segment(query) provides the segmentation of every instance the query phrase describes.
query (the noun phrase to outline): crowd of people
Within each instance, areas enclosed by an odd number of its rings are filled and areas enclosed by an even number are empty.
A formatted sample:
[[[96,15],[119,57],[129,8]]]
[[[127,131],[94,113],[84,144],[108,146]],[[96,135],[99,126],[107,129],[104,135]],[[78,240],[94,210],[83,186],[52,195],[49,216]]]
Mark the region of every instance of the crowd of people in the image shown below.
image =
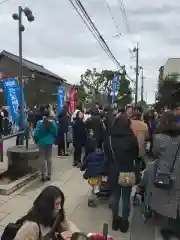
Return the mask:
[[[119,230],[124,233],[128,231],[129,227],[129,217],[131,209],[131,196],[132,188],[136,185],[136,195],[141,197],[142,204],[146,205],[146,209],[157,216],[160,216],[162,226],[161,233],[164,239],[168,239],[173,234],[180,234],[178,227],[179,222],[180,192],[179,172],[180,158],[180,112],[178,107],[158,114],[155,110],[149,110],[145,112],[139,107],[128,106],[125,108],[118,108],[115,106],[101,106],[98,104],[89,109],[83,109],[79,105],[73,114],[69,114],[66,109],[57,114],[51,105],[29,111],[28,118],[29,124],[33,130],[33,137],[35,142],[39,147],[41,153],[40,162],[41,178],[43,182],[51,180],[52,168],[52,148],[54,144],[57,145],[57,157],[68,155],[68,147],[72,142],[74,151],[72,166],[80,168],[84,173],[83,177],[88,180],[92,178],[99,178],[99,195],[101,190],[102,176],[107,176],[107,193],[112,213],[112,229],[116,231]],[[122,212],[119,208],[120,198],[122,202]],[[22,237],[18,237],[15,239],[27,239]],[[38,229],[36,223],[36,232],[38,235]],[[23,234],[26,232],[22,230]]]
[[[136,186],[136,194],[140,194],[144,205],[147,212],[142,213],[147,217],[152,215],[146,215],[150,212],[160,220],[161,229],[161,233],[164,239],[168,239],[173,235],[180,237],[180,232],[178,228],[179,221],[180,193],[180,176],[179,172],[180,156],[180,139],[179,135],[180,127],[179,123],[180,117],[180,112],[178,107],[164,111],[158,114],[155,110],[150,110],[144,113],[141,108],[129,106],[122,109],[109,108],[105,107],[104,108],[97,106],[84,113],[79,109],[72,117],[74,133],[74,166],[82,165],[81,170],[85,171],[84,178],[87,179],[93,177],[108,175],[109,198],[112,212],[112,229],[117,231],[119,228],[121,232],[127,232],[129,228],[129,217],[131,209],[131,197],[132,187]],[[83,147],[85,147],[85,153],[84,157],[85,167],[81,157]],[[119,208],[120,198],[122,201],[122,212]],[[104,165],[100,159],[104,159]]]

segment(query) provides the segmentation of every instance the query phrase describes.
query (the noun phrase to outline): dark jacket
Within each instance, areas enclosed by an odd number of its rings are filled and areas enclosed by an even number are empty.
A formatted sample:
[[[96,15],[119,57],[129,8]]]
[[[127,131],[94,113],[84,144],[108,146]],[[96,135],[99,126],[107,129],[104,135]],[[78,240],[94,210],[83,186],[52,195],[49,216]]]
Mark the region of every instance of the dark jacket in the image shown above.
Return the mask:
[[[101,150],[101,152],[96,151],[91,153],[85,158],[85,160],[83,166],[81,167],[81,171],[84,171],[85,169],[85,172],[83,176],[85,180],[86,179],[96,177],[102,176],[104,171],[104,154]]]
[[[96,109],[92,108],[91,111],[91,118],[89,118],[86,122],[86,129],[88,130],[93,129],[94,133],[95,136],[98,141],[102,139],[103,128],[100,114],[98,113]]]
[[[58,127],[58,139],[64,139],[64,134],[67,134],[68,133],[69,121],[69,120],[67,116],[59,116]]]
[[[119,167],[119,171],[123,172],[124,171],[132,171],[132,170],[134,166],[134,161],[138,156],[139,149],[138,148],[138,143],[136,138],[133,132],[130,127],[127,128],[117,124],[115,124],[115,125],[112,129],[111,134],[111,138],[112,148],[115,156],[116,162]]]
[[[41,110],[37,110],[39,109],[35,110],[34,115],[34,125],[33,123],[34,127],[35,128],[37,124],[37,123],[43,119],[43,111]]]
[[[72,126],[73,130],[73,143],[76,145],[84,145],[86,141],[86,133],[85,126],[82,120],[78,118],[75,118],[75,120]]]
[[[86,150],[85,154],[86,156],[90,153],[94,151],[98,146],[98,145],[97,141],[95,137],[87,137],[86,145],[85,146]]]
[[[114,158],[112,154],[111,147],[109,147],[109,156],[108,158],[110,162],[110,173],[109,173],[111,180],[110,179],[112,185],[117,184],[117,183],[119,172],[129,172],[134,171],[134,162],[138,156],[139,154],[138,143],[136,138],[133,132],[130,127],[123,126],[122,124],[115,123],[111,131],[111,144],[115,159]]]

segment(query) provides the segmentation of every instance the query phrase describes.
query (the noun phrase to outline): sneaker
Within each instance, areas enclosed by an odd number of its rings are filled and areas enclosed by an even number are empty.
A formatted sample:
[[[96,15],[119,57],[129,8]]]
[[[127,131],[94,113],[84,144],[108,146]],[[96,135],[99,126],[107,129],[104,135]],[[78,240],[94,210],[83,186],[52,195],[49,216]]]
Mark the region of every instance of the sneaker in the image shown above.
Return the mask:
[[[47,176],[46,180],[49,181],[51,180],[51,176],[49,176],[51,175]]]
[[[129,227],[129,223],[128,219],[124,218],[121,218],[119,224],[119,228],[122,233],[126,233],[128,231]]]

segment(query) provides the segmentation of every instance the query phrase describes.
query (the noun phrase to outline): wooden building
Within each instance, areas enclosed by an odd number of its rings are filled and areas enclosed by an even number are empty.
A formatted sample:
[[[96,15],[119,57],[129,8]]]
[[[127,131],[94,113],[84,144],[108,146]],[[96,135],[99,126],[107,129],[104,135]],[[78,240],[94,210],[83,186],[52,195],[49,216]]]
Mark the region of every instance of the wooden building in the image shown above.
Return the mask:
[[[41,65],[35,63],[26,59],[23,59],[23,75],[25,90],[25,96],[28,106],[32,106],[35,104],[40,104],[57,103],[57,91],[58,87],[62,85],[66,85],[66,80],[48,70]],[[3,85],[3,80],[10,77],[18,77],[20,69],[19,57],[4,50],[0,54],[0,71],[1,85]],[[5,105],[5,99],[4,94],[3,87],[0,86],[1,89],[0,94],[0,105]]]

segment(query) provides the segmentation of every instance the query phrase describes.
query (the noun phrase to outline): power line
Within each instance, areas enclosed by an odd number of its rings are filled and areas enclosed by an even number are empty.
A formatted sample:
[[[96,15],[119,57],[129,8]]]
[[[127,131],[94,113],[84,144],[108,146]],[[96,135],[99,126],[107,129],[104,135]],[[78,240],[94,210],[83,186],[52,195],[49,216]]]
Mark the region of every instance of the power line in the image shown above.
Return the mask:
[[[72,5],[85,24],[86,26],[91,32],[100,45],[112,61],[116,64],[118,68],[121,68],[121,66],[120,64],[112,53],[108,46],[106,42],[98,30],[95,25],[92,21],[87,12],[80,1],[79,0],[75,0],[76,4],[72,1],[74,0],[69,0]]]
[[[121,13],[122,13],[123,20],[127,31],[128,33],[132,32],[130,30],[130,26],[127,15],[126,10],[124,5],[123,0],[118,0],[119,5]]]
[[[92,30],[85,20],[84,19],[80,12],[76,6],[73,2],[72,0],[69,0],[75,9],[78,14],[81,18],[85,24],[86,26],[96,39],[97,40],[99,44],[108,55],[111,60],[114,61],[111,56],[107,50],[96,35]]]
[[[121,65],[120,64],[115,57],[111,51],[109,47],[104,39],[100,33],[95,25],[92,21],[90,17],[82,4],[80,0],[75,0],[78,5],[83,13],[85,17],[88,21],[93,29],[96,33],[98,37],[99,37],[101,41],[108,51],[109,53],[112,57],[119,68],[121,68]]]
[[[8,1],[10,0],[2,0],[4,1],[0,2],[0,5]]]
[[[105,4],[108,9],[111,16],[111,17],[116,29],[119,36],[121,35],[121,32],[119,30],[119,26],[116,21],[114,17],[113,13],[109,4],[107,1],[108,0],[104,0]]]

